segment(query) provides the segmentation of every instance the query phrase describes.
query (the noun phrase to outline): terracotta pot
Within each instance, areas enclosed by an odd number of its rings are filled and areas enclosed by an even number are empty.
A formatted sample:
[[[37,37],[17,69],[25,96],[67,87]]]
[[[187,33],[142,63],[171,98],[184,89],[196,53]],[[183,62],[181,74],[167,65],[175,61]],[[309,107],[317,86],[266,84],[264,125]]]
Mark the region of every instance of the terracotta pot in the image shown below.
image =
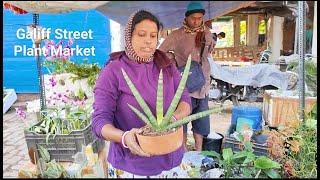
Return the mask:
[[[143,151],[150,154],[155,155],[162,155],[170,153],[180,148],[183,142],[183,127],[180,127],[179,129],[171,133],[163,135],[157,136],[149,136],[141,135],[137,134],[137,138],[140,145]]]

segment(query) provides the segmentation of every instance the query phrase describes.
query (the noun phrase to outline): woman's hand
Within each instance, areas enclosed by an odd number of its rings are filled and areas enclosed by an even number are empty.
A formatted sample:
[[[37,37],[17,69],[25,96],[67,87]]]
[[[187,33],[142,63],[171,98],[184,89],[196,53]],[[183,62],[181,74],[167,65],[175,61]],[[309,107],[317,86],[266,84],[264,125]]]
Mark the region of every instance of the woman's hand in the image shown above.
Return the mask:
[[[150,157],[150,154],[144,152],[141,148],[137,141],[136,135],[137,133],[141,133],[141,129],[133,128],[125,135],[124,140],[124,142],[126,145],[130,150],[133,154],[146,157]]]

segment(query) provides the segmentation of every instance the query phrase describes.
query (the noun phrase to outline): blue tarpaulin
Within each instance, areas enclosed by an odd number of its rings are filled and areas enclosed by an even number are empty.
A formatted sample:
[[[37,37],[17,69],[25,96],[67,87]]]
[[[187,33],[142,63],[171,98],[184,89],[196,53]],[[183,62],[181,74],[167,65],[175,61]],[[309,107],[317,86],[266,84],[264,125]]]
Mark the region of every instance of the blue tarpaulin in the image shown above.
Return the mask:
[[[190,1],[76,1],[36,1],[38,2],[30,1],[4,1],[14,5],[30,13],[62,13],[69,12],[77,10],[83,10],[96,9],[105,15],[109,18],[125,26],[129,16],[135,11],[143,9],[151,12],[157,16],[164,25],[165,28],[173,28],[180,27],[183,20],[184,16],[187,6]],[[201,1],[204,7],[206,12],[205,16],[205,20],[213,19],[219,17],[237,10],[243,8],[247,7],[255,3],[257,1]]]
[[[101,12],[107,16],[111,19],[123,25],[125,25],[130,15],[137,10],[144,9],[149,11],[156,15],[164,25],[165,28],[175,28],[180,27],[185,16],[187,6],[190,1],[128,1],[123,1],[115,2],[109,2],[97,8],[97,10]],[[202,3],[205,8],[206,12],[205,16],[205,20],[209,20],[229,13],[242,8],[249,6],[256,1],[202,1]]]

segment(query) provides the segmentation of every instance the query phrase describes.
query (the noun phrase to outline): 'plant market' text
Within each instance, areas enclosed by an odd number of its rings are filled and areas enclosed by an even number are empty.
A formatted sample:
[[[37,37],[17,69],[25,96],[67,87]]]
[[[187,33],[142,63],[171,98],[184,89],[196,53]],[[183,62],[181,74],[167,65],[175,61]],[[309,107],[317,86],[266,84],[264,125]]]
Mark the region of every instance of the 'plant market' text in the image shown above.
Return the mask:
[[[78,46],[77,44],[75,48],[64,48],[61,46],[57,48],[50,48],[50,52],[49,53],[54,56],[62,56],[60,55],[67,56],[95,56],[95,47],[93,46],[90,47],[92,48],[82,48]],[[41,56],[46,54],[47,49],[44,47],[40,48],[28,47],[25,45],[15,45],[14,48],[14,56],[22,55],[23,56],[37,56],[37,55]]]

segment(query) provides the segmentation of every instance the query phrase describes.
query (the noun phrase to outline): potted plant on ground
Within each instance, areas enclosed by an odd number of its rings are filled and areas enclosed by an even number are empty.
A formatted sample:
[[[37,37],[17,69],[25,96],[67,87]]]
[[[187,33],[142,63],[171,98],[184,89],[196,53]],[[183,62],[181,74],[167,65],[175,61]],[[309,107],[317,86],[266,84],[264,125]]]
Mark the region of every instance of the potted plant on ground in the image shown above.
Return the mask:
[[[210,156],[218,159],[219,168],[223,168],[224,176],[226,178],[234,177],[232,178],[279,178],[281,177],[279,172],[281,165],[275,161],[272,161],[269,157],[265,156],[258,156],[254,154],[253,143],[249,140],[245,140],[244,136],[240,135],[239,137],[241,142],[244,144],[244,150],[236,152],[233,151],[232,148],[225,148],[222,152],[222,156],[214,151],[203,151],[202,154],[206,156]]]
[[[87,145],[88,143],[92,143],[95,151],[100,151],[104,144],[104,141],[95,138],[91,131],[91,124],[90,120],[92,111],[92,102],[88,102],[88,100],[83,92],[74,92],[68,89],[68,92],[62,93],[52,93],[56,96],[51,96],[47,101],[50,106],[40,112],[40,121],[32,125],[26,124],[27,127],[24,132],[31,161],[34,163],[35,161],[33,153],[36,153],[35,157],[38,158],[38,146],[41,145],[48,149],[54,159],[58,161],[67,161],[71,160],[73,155],[81,148],[81,145]],[[17,115],[23,119],[26,119],[27,113],[22,110],[22,108],[17,108]]]
[[[156,117],[154,116],[144,100],[126,73],[122,68],[122,72],[125,79],[134,96],[143,110],[144,114],[129,104],[128,105],[133,112],[142,120],[146,123],[146,126],[142,127],[142,133],[137,135],[138,142],[143,150],[148,153],[155,155],[161,155],[170,153],[181,147],[183,140],[183,129],[182,125],[184,124],[211,114],[212,113],[221,111],[221,108],[212,109],[195,114],[189,116],[177,121],[173,122],[172,119],[173,113],[176,108],[181,97],[183,91],[185,87],[189,72],[191,61],[191,56],[189,56],[184,72],[174,97],[167,111],[164,116],[163,109],[163,75],[161,70],[159,75],[157,93]]]

